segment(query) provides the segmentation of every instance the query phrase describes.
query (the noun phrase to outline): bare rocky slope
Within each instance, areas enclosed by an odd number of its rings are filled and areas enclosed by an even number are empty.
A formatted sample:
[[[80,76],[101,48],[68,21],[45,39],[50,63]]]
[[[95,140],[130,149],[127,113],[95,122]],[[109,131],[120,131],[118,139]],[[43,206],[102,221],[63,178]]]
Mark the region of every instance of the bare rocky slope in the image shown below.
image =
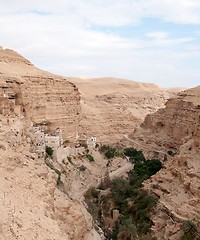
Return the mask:
[[[45,132],[52,134],[59,126],[64,142],[76,143],[77,132],[91,136],[96,136],[98,142],[114,144],[133,129],[145,119],[142,127],[137,129],[131,138],[141,139],[140,146],[146,146],[164,153],[170,151],[177,154],[174,158],[169,157],[164,169],[146,183],[146,188],[160,196],[157,212],[153,219],[155,224],[152,230],[161,239],[176,239],[179,230],[181,219],[190,218],[198,222],[199,216],[199,147],[199,88],[187,91],[168,101],[165,110],[161,109],[154,115],[149,115],[145,118],[148,113],[152,113],[159,109],[173,93],[163,90],[152,84],[145,84],[119,79],[106,78],[102,79],[85,80],[72,78],[66,79],[38,69],[34,65],[14,51],[0,48],[0,168],[1,172],[0,181],[0,208],[1,212],[0,227],[0,239],[19,240],[25,239],[64,240],[98,240],[103,238],[94,229],[95,224],[87,211],[83,202],[83,193],[91,186],[95,186],[105,174],[107,162],[96,149],[89,152],[95,157],[95,162],[89,162],[84,153],[73,156],[69,159],[49,159],[49,163],[32,151],[33,143],[27,133],[27,129],[39,125]],[[109,168],[112,177],[124,172],[124,167],[130,168],[125,159],[116,158]],[[58,186],[58,179],[62,184]],[[152,142],[152,133],[155,137]],[[57,178],[61,173],[61,179]]]
[[[175,89],[169,90],[160,88],[154,84],[137,82],[123,79],[109,78],[87,79],[73,78],[69,78],[70,81],[77,85],[81,94],[81,102],[82,116],[79,130],[81,134],[85,133],[91,136],[96,136],[98,141],[104,143],[113,144],[119,141],[123,136],[125,134],[132,132],[135,126],[142,122],[147,114],[157,111],[159,108],[164,107],[165,102],[171,97],[175,95],[181,89]]]
[[[30,123],[43,125],[44,128],[49,131],[54,130],[59,126],[62,130],[64,139],[66,138],[71,140],[75,140],[76,132],[79,121],[80,107],[80,95],[76,86],[68,81],[64,78],[57,76],[41,70],[35,67],[27,60],[12,50],[4,49],[6,50],[0,50],[0,97],[4,95],[15,102],[15,106],[10,106],[10,111],[16,111],[23,116],[28,127]]]
[[[98,240],[103,239],[94,228],[95,224],[92,219],[91,215],[87,212],[84,202],[83,193],[91,186],[95,186],[100,182],[106,171],[107,162],[98,151],[94,150],[89,151],[96,161],[90,163],[83,153],[71,156],[71,158],[45,159],[32,150],[40,146],[41,142],[37,138],[42,136],[42,132],[35,132],[40,135],[33,135],[32,137],[28,134],[30,129],[34,130],[41,127],[47,135],[53,134],[58,127],[62,132],[62,137],[64,142],[68,142],[70,145],[75,144],[81,116],[80,94],[76,86],[72,83],[68,82],[65,78],[57,76],[37,68],[30,62],[14,51],[0,48],[0,169],[1,173],[0,182],[0,208],[1,212],[0,227],[0,239],[19,240],[25,239],[62,240]],[[125,159],[117,158],[109,168],[112,173],[112,177],[123,173],[130,168]],[[35,146],[34,137],[38,141]],[[57,185],[60,180],[61,185]],[[61,179],[58,178],[60,173]]]
[[[129,142],[131,138],[133,146],[143,148],[147,155],[154,150],[154,157],[158,157],[162,158],[165,154],[164,161],[164,167],[154,176],[145,183],[145,188],[159,196],[159,203],[152,218],[154,225],[152,229],[153,234],[155,234],[159,240],[179,240],[182,234],[180,226],[186,220],[191,220],[196,223],[198,230],[200,226],[200,142],[200,86],[180,93],[177,97],[168,100],[165,108],[159,110],[155,113],[147,116],[144,122],[140,127],[136,128],[133,134],[129,136]]]
[[[32,143],[27,135],[26,129],[39,124],[43,129],[49,133],[59,127],[63,133],[63,138],[74,142],[79,121],[80,105],[80,95],[75,85],[63,78],[43,71],[33,66],[29,61],[25,59],[17,53],[11,50],[0,49],[0,160],[0,209],[1,213],[0,226],[0,239],[21,240],[44,239],[42,240],[65,239],[75,240],[82,239],[100,239],[99,235],[93,230],[91,217],[87,212],[83,203],[80,199],[71,197],[69,193],[57,187],[58,176],[54,170],[49,168],[45,163],[44,158],[39,158],[36,153],[31,152],[32,147]],[[79,179],[78,168],[70,165],[64,169],[59,166],[59,172],[63,171],[73,179],[75,173]],[[72,188],[71,195],[74,196]],[[69,174],[73,171],[73,175]]]

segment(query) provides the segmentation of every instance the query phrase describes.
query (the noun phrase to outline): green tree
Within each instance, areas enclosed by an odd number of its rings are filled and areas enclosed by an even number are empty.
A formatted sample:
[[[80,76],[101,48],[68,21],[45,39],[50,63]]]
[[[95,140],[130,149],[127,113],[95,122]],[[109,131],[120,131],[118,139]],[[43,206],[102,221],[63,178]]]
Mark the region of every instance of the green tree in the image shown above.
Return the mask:
[[[126,218],[122,220],[119,226],[119,232],[117,236],[117,239],[120,240],[138,240],[139,238],[138,239],[137,229],[136,227],[131,220],[132,219],[126,219]]]
[[[86,155],[87,159],[91,162],[94,162],[95,161],[92,155],[88,154]]]
[[[182,235],[182,240],[194,240],[197,234],[197,228],[195,224],[190,220],[187,220],[186,222],[185,220],[181,227],[184,233],[183,237]]]
[[[86,166],[82,165],[79,167],[80,172],[81,171],[85,171],[87,169]]]
[[[113,199],[118,205],[118,207],[120,210],[127,211],[124,209],[127,209],[127,202],[126,198],[130,196],[132,192],[128,181],[125,179],[121,177],[113,180],[111,184],[111,191]]]
[[[53,155],[54,150],[50,147],[48,146],[46,146],[46,152],[48,156],[52,157]]]
[[[111,147],[108,145],[103,145],[100,147],[100,151],[99,149],[100,152],[105,154],[106,158],[108,158],[109,159],[114,157],[115,156],[116,148]]]
[[[143,153],[140,149],[139,152],[137,149],[133,148],[125,148],[124,151],[124,155],[125,155],[131,158],[130,159],[130,160],[141,161],[145,161],[145,158]]]
[[[142,176],[147,175],[149,177],[157,173],[162,167],[162,163],[158,160],[148,160],[144,162],[136,162],[134,166],[134,171],[140,176]]]
[[[114,157],[115,155],[115,149],[112,148],[110,149],[105,152],[105,156],[109,159]]]

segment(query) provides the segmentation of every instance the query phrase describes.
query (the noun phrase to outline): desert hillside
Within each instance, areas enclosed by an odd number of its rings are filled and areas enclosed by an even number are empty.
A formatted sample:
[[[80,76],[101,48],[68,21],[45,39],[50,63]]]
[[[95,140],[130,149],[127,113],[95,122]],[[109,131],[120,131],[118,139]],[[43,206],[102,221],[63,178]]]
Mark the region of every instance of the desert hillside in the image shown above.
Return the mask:
[[[80,134],[84,133],[92,136],[96,136],[98,141],[104,143],[111,144],[115,143],[121,139],[123,135],[132,132],[135,126],[142,122],[147,114],[152,113],[165,106],[165,102],[171,97],[175,95],[181,89],[162,89],[154,84],[137,82],[123,79],[109,78],[85,79],[73,78],[69,78],[69,81],[73,82],[78,87],[81,94],[81,101],[82,117],[80,123]]]
[[[200,87],[196,87],[182,92],[177,96],[167,101],[166,108],[158,110],[156,113],[147,115],[143,123],[135,129],[134,133],[127,136],[126,141],[138,148],[143,149],[147,156],[163,159],[164,167],[158,173],[145,183],[145,187],[149,192],[153,193],[159,197],[159,204],[157,205],[156,214],[151,217],[154,223],[152,231],[158,239],[173,240],[181,239],[182,232],[180,227],[183,222],[188,220],[192,221],[196,224],[198,230],[200,225],[200,203],[199,199],[200,193],[200,140],[199,136],[200,126]]]
[[[57,162],[45,154],[45,149],[51,142],[54,153],[64,140],[75,142],[77,127],[79,122],[80,106],[80,95],[76,86],[63,78],[41,70],[37,68],[27,60],[17,53],[11,50],[5,49],[0,49],[0,164],[1,175],[0,180],[0,208],[1,212],[0,227],[0,239],[4,240],[7,239],[11,240],[54,239],[90,239],[90,231],[94,239],[99,239],[98,235],[92,228],[92,221],[91,217],[87,212],[82,202],[77,199],[73,199],[73,190],[70,197],[69,191],[74,186],[69,184],[70,180],[70,172],[79,176],[79,166],[70,165],[63,168],[59,165],[54,166]],[[65,176],[63,172],[67,173],[69,189],[64,192],[63,187],[64,184],[61,179],[61,174]],[[72,175],[71,183],[75,175]],[[50,159],[54,162],[49,164]],[[59,182],[62,188],[58,187]]]
[[[79,122],[80,106],[80,95],[78,90],[75,85],[69,82],[64,78],[41,70],[37,68],[31,63],[13,50],[6,49],[4,50],[0,50],[0,82],[1,86],[0,93],[2,98],[4,96],[13,102],[15,102],[15,106],[10,108],[16,113],[18,110],[19,115],[24,116],[28,127],[31,124],[42,124],[48,131],[52,130],[53,132],[59,125],[61,128],[65,139],[69,139],[74,141],[76,136],[76,130]]]
[[[180,229],[182,222],[189,219],[199,224],[200,215],[199,194],[199,152],[200,146],[199,131],[200,87],[181,92],[177,95],[178,89],[169,90],[160,88],[153,84],[140,83],[122,79],[106,78],[94,79],[64,78],[39,69],[19,54],[11,50],[0,48],[0,168],[1,172],[0,183],[0,208],[2,215],[0,222],[0,239],[20,240],[44,239],[95,240],[105,239],[102,230],[86,209],[84,194],[92,187],[99,185],[109,176],[110,181],[125,174],[133,168],[133,164],[123,153],[121,146],[115,149],[116,155],[107,157],[96,144],[96,137],[98,143],[109,144],[121,143],[123,147],[132,146],[143,150],[145,155],[149,158],[160,158],[163,162],[163,169],[144,183],[145,189],[159,197],[156,213],[150,217],[154,223],[150,233],[160,240],[179,240],[182,233]],[[105,146],[104,150],[112,152],[114,148]]]
[[[81,120],[84,115],[84,111],[79,91],[75,84],[68,81],[64,78],[39,69],[15,51],[1,48],[0,53],[0,134],[1,143],[0,147],[1,193],[0,197],[2,217],[0,221],[0,239],[19,240],[45,239],[94,240],[104,239],[100,228],[97,233],[97,228],[86,208],[83,195],[87,189],[100,183],[108,169],[112,177],[122,175],[132,168],[132,164],[128,163],[126,159],[118,157],[113,162],[109,162],[94,147],[90,140],[86,138],[89,149],[83,147],[75,148]],[[87,125],[92,124],[88,119]],[[49,147],[53,152],[48,152]],[[87,132],[90,137],[91,132]],[[104,90],[102,87],[102,95]],[[97,133],[95,128],[94,133]]]

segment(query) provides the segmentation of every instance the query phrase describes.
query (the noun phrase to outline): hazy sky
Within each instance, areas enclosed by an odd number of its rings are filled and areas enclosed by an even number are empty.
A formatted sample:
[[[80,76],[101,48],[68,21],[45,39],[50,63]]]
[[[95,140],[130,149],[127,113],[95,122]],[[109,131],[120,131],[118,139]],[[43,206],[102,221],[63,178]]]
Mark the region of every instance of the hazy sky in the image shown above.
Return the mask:
[[[37,66],[46,70],[66,76],[97,77],[108,76],[117,77],[146,82],[152,82],[165,87],[179,86],[190,87],[200,84],[200,0],[16,0],[0,0],[0,45],[16,50]]]

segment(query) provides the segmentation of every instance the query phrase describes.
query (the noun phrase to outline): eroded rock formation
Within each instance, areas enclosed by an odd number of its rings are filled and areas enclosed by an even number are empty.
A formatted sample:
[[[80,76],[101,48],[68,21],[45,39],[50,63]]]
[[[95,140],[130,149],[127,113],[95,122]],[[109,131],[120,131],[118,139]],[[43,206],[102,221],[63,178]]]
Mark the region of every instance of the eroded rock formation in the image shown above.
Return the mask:
[[[81,99],[82,117],[80,123],[80,133],[86,133],[92,136],[96,136],[99,142],[110,144],[113,144],[119,141],[123,136],[125,134],[132,132],[133,128],[144,120],[145,116],[150,113],[153,113],[166,104],[167,99],[177,93],[179,89],[164,90],[153,84],[145,83],[141,83],[124,79],[110,78],[86,79],[70,78],[70,81],[74,82],[79,88],[81,95]]]
[[[66,183],[61,192],[56,186],[58,176],[44,164],[44,159],[40,159],[36,154],[30,153],[31,143],[27,137],[25,130],[32,125],[40,125],[46,132],[54,132],[58,127],[62,130],[63,140],[75,141],[79,123],[81,128],[80,132],[93,136],[97,136],[98,140],[109,143],[118,141],[123,135],[129,133],[134,126],[142,121],[146,114],[154,112],[163,105],[170,95],[154,86],[124,81],[115,84],[111,82],[106,90],[107,79],[102,79],[99,83],[89,82],[90,88],[83,82],[73,81],[82,86],[81,93],[82,119],[80,124],[80,95],[76,86],[63,78],[41,70],[35,67],[27,60],[12,50],[4,50],[0,48],[0,163],[1,172],[0,191],[0,206],[2,217],[0,221],[0,239],[46,239],[95,240],[101,238],[92,228],[92,220],[81,201],[84,192],[88,186],[97,184],[104,170],[106,164],[105,159],[101,159],[95,151],[94,157],[101,160],[90,163],[81,159],[72,159],[71,163],[66,159],[57,166],[63,175],[61,180]],[[199,210],[200,182],[200,145],[199,131],[200,127],[200,87],[184,92],[167,102],[165,109],[160,109],[157,113],[147,116],[141,127],[137,129],[131,139],[135,138],[139,143],[141,149],[144,145],[147,154],[155,149],[155,154],[165,156],[164,168],[145,184],[145,188],[154,193],[160,198],[156,213],[152,218],[154,225],[152,232],[161,240],[178,240],[181,234],[180,225],[186,219],[190,219],[199,224],[200,214]],[[85,171],[79,171],[84,163]],[[115,158],[115,166],[117,170],[118,164]],[[91,94],[86,95],[88,88]]]
[[[154,224],[152,231],[158,238],[160,240],[179,240],[182,233],[180,229],[181,224],[186,220],[191,220],[197,224],[198,230],[200,225],[200,136],[200,86],[180,93],[176,98],[168,100],[164,109],[159,110],[154,114],[146,116],[144,123],[135,132],[131,137],[137,139],[137,136],[140,136],[141,142],[145,147],[145,151],[157,148],[158,152],[156,153],[165,153],[164,166],[162,170],[145,183],[145,188],[159,196],[159,203],[152,218]]]
[[[81,202],[72,200],[67,194],[57,188],[57,174],[45,165],[44,158],[38,158],[38,155],[30,152],[32,143],[26,134],[26,129],[32,125],[40,125],[48,131],[55,130],[58,126],[63,131],[63,137],[71,141],[75,141],[77,126],[79,121],[80,105],[80,98],[78,90],[75,85],[70,83],[65,79],[43,71],[36,68],[27,60],[12,50],[6,50],[0,49],[0,168],[1,172],[0,183],[0,208],[1,212],[0,227],[0,239],[19,240],[25,239],[29,240],[36,239],[67,239],[71,240],[84,239],[91,232],[92,226],[92,219]],[[99,235],[94,232],[97,240]]]
[[[31,124],[41,124],[48,131],[54,131],[58,126],[61,128],[64,140],[74,141],[76,136],[77,128],[80,118],[80,96],[77,87],[63,78],[41,70],[35,67],[27,60],[12,50],[0,50],[0,92],[1,102],[6,101],[6,103],[1,105],[0,111],[3,113],[5,104],[6,104],[5,108],[5,114],[10,114],[14,112],[21,116],[25,117],[27,127]],[[10,103],[10,109],[6,107]]]

